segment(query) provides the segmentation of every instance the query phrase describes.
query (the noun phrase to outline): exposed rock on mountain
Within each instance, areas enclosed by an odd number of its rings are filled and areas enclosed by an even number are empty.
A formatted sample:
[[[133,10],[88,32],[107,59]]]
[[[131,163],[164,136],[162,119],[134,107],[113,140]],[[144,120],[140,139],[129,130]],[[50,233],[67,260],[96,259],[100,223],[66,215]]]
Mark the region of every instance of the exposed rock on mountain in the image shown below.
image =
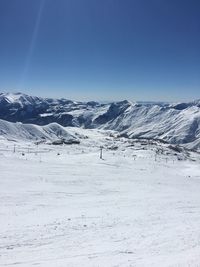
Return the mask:
[[[160,139],[173,144],[184,144],[187,148],[200,149],[200,100],[186,103],[171,104],[163,103],[132,103],[126,100],[109,104],[102,104],[93,101],[89,102],[76,102],[65,99],[55,99],[34,97],[19,93],[12,94],[8,93],[0,93],[0,119],[15,122],[30,123],[38,125],[46,125],[55,122],[63,126],[72,126],[88,128],[98,128],[117,131],[122,135],[132,138],[137,138]]]

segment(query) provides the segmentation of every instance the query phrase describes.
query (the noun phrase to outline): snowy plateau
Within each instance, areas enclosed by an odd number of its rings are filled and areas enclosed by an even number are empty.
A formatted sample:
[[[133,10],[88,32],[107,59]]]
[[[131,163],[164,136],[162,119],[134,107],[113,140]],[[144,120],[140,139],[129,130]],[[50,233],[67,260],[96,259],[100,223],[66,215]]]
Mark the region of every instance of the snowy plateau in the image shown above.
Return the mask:
[[[91,101],[86,103],[72,101],[64,99],[54,99],[33,97],[19,93],[0,93],[0,266],[12,266],[27,267],[31,266],[50,267],[199,267],[200,264],[200,101],[176,104],[158,103],[132,103],[128,101],[106,104]]]

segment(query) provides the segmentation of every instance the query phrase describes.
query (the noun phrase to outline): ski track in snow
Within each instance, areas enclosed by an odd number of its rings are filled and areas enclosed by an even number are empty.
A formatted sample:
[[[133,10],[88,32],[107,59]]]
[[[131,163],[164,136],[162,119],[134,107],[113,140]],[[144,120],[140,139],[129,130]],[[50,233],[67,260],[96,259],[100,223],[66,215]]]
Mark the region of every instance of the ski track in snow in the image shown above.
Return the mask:
[[[80,145],[63,146],[39,145],[38,147],[30,143],[19,141],[16,145],[16,153],[13,152],[14,143],[0,139],[0,266],[33,266],[64,267],[85,266],[89,267],[158,266],[200,266],[200,162],[198,154],[192,154],[196,161],[186,160],[177,160],[176,156],[159,155],[155,160],[155,151],[153,146],[143,149],[139,144],[134,147],[129,147],[123,142],[118,143],[119,149],[115,151],[103,149],[103,160],[99,160],[99,145],[104,144],[112,144],[112,139],[94,130],[85,130],[90,138],[81,141]]]

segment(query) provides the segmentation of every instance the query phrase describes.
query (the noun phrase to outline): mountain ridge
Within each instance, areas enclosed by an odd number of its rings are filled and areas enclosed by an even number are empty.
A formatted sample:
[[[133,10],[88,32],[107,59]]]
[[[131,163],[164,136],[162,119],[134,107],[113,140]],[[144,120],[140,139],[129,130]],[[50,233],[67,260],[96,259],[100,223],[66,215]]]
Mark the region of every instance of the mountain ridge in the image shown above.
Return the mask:
[[[74,101],[62,98],[58,99],[37,97],[24,94],[19,93],[0,93],[0,119],[12,122],[19,122],[39,125],[43,126],[53,123],[57,123],[64,127],[73,126],[87,128],[97,128],[107,130],[113,130],[118,131],[120,135],[125,135],[130,138],[143,138],[160,139],[172,144],[182,144],[188,148],[200,150],[200,100],[196,100],[188,102],[178,103],[149,103],[131,102],[127,100],[109,103],[105,104],[93,101],[86,102]]]

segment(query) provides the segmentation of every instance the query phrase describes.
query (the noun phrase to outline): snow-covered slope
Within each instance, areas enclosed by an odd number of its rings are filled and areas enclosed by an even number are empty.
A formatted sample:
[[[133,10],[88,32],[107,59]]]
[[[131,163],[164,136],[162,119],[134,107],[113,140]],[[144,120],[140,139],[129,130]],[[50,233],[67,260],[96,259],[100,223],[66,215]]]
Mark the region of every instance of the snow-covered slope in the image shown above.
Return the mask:
[[[200,100],[186,103],[167,104],[163,103],[132,103],[126,100],[109,104],[102,104],[95,102],[77,102],[64,99],[55,99],[34,97],[19,93],[12,94],[10,93],[0,93],[0,119],[15,122],[30,123],[38,125],[46,125],[50,123],[55,122],[63,126],[72,126],[88,128],[97,128],[117,131],[122,135],[132,138],[147,138],[160,139],[173,144],[182,144],[191,149],[200,149]]]
[[[142,138],[161,139],[167,142],[175,144],[183,144],[189,148],[200,148],[200,108],[197,104],[189,105],[183,109],[177,109],[173,106],[145,105],[131,104],[115,117],[113,115],[113,120],[109,119],[102,124],[100,128],[107,129],[111,129],[119,131],[123,135],[133,138]],[[112,105],[118,108],[117,104],[112,104],[109,110],[102,116],[98,120],[102,118],[109,118],[111,114],[113,109]],[[122,105],[120,105],[120,109],[122,109]]]
[[[19,122],[15,123],[8,122],[3,120],[0,120],[0,137],[10,140],[18,141],[22,140],[27,141],[41,142],[45,142],[50,141],[54,143],[58,142],[62,143],[62,141],[66,143],[78,143],[79,141],[77,137],[73,134],[68,131],[63,127],[60,125],[56,123],[52,123],[45,126],[41,126],[30,124],[23,124]]]
[[[42,267],[133,267],[198,267],[200,262],[200,161],[198,153],[176,153],[165,144],[129,140],[125,138],[112,138],[105,130],[72,128],[75,134],[77,130],[80,136],[87,133],[88,138],[83,139],[79,146],[51,146],[44,144],[36,145],[31,142],[18,142],[14,154],[12,141],[0,140],[0,267],[12,266],[25,267],[37,266]],[[99,145],[103,145],[103,161],[99,157]]]

